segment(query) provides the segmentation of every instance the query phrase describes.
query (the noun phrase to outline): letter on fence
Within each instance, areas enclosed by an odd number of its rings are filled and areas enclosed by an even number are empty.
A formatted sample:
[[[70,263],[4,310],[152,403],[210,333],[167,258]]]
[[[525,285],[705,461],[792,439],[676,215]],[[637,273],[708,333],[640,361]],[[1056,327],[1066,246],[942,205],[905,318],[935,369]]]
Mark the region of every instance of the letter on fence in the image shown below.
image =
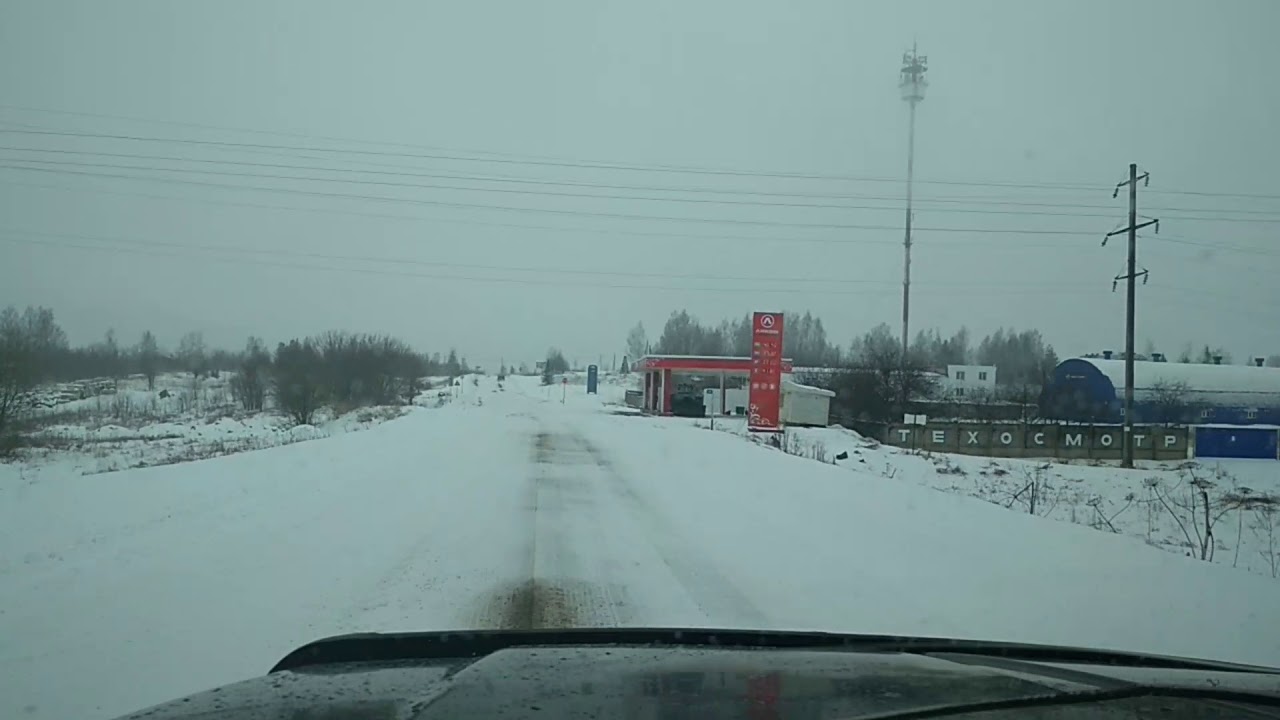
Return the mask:
[[[1034,444],[1041,446],[1045,445],[1044,436],[1044,432],[1038,432],[1034,434],[1033,439]]]
[[[903,443],[907,442],[910,438],[912,430],[908,429],[899,429],[900,439]]]
[[[1083,443],[1082,433],[1076,433],[1074,434],[1067,434],[1064,438],[1064,447],[1082,447]]]
[[[1114,441],[1113,437],[1110,433],[1106,433],[1099,437],[1099,444],[1103,447],[1108,448],[1112,446]]]
[[[932,442],[935,444],[941,444],[945,443],[945,431],[941,430],[934,430],[932,433]]]
[[[1176,446],[1177,442],[1177,435],[1167,434],[1169,435],[1165,435],[1164,442],[1165,447],[1167,448]]]
[[[1135,434],[1133,436],[1135,448],[1142,448],[1146,439],[1146,436],[1141,434]]]
[[[1002,444],[1007,446],[1012,444],[1013,437],[1010,432],[1006,431],[1000,434],[999,439]]]
[[[977,431],[967,431],[968,435],[966,442],[966,444],[973,445],[979,444],[978,435]]]

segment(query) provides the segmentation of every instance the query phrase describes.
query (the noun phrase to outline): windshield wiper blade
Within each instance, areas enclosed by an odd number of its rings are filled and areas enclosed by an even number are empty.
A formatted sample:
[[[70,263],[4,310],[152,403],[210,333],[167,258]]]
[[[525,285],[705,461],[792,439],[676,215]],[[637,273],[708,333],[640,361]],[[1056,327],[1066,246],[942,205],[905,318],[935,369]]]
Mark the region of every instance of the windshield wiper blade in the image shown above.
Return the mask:
[[[507,648],[545,646],[630,646],[792,649],[925,654],[963,654],[1050,663],[1104,664],[1114,666],[1278,674],[1280,669],[1137,653],[1012,643],[901,636],[810,632],[672,628],[636,628],[614,629],[593,628],[587,629],[454,631],[441,632],[348,634],[317,640],[291,652],[277,663],[270,673],[310,666],[345,663],[443,660],[481,657]]]

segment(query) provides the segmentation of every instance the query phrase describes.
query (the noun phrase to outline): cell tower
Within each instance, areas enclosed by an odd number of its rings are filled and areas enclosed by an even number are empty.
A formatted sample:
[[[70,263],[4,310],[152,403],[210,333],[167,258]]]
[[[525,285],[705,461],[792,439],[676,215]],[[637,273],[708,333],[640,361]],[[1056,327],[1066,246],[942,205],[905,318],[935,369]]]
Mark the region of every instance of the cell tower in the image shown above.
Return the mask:
[[[925,75],[927,68],[927,56],[919,55],[914,43],[912,49],[904,53],[899,83],[902,99],[909,104],[909,120],[904,251],[904,271],[902,317],[902,365],[905,372],[909,343],[910,275],[911,265],[914,144],[916,109],[919,102],[923,100],[927,86]]]

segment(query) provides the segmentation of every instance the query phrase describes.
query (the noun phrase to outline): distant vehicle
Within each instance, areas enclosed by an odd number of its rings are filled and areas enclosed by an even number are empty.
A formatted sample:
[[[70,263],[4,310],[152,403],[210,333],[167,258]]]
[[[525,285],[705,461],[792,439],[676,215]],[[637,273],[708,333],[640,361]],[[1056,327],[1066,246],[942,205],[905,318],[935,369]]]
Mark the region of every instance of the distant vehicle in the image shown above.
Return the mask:
[[[977,718],[1276,717],[1280,710],[1280,669],[1085,649],[910,637],[699,629],[583,629],[346,635],[317,641],[291,652],[265,676],[180,699],[126,717],[138,720],[357,718],[432,720],[438,718],[613,718],[964,717]]]

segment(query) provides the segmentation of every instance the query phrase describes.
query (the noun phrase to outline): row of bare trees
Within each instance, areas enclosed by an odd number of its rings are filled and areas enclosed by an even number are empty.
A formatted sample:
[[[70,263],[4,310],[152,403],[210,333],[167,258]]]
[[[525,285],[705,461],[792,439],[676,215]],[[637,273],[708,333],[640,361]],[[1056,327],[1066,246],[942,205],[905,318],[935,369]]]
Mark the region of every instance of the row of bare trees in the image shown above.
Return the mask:
[[[329,332],[313,338],[299,339],[279,344],[270,363],[264,349],[252,339],[246,349],[244,364],[233,388],[248,409],[250,401],[260,406],[269,382],[278,407],[298,423],[310,423],[316,411],[325,404],[349,407],[411,403],[424,388],[423,379],[430,371],[430,360],[399,340],[388,336]]]
[[[12,448],[12,427],[28,408],[30,390],[46,379],[51,361],[67,343],[66,335],[56,323],[51,309],[29,307],[21,313],[13,306],[0,311],[0,454]]]
[[[273,397],[277,408],[299,423],[310,423],[318,407],[329,403],[343,408],[411,402],[424,387],[424,377],[436,375],[459,376],[469,371],[465,360],[451,349],[446,358],[416,352],[404,342],[390,336],[335,332],[279,344],[273,353],[261,339],[250,337],[243,351],[210,350],[199,332],[183,334],[173,352],[165,352],[153,332],[145,331],[135,346],[123,347],[112,330],[101,341],[72,348],[51,309],[41,307],[7,308],[0,312],[0,439],[12,437],[15,421],[35,407],[34,389],[46,382],[143,375],[152,389],[159,374],[166,372],[189,372],[193,380],[227,371],[235,373],[230,383],[233,395],[246,411],[261,411]]]
[[[1042,383],[1058,363],[1058,356],[1037,330],[998,329],[973,345],[968,329],[963,327],[948,337],[933,329],[919,331],[907,350],[910,362],[930,370],[945,370],[947,365],[966,364],[994,365],[998,367],[997,382],[1010,386]],[[750,354],[752,330],[750,315],[716,324],[704,324],[683,309],[671,314],[656,342],[650,342],[643,324],[639,323],[630,330],[626,339],[627,356],[633,360],[647,353],[684,355],[745,356]],[[830,339],[821,319],[807,311],[803,313],[785,313],[784,354],[799,367],[843,367],[868,365],[869,355],[881,357],[888,351],[901,356],[901,343],[891,328],[885,323],[854,339],[847,349]]]

